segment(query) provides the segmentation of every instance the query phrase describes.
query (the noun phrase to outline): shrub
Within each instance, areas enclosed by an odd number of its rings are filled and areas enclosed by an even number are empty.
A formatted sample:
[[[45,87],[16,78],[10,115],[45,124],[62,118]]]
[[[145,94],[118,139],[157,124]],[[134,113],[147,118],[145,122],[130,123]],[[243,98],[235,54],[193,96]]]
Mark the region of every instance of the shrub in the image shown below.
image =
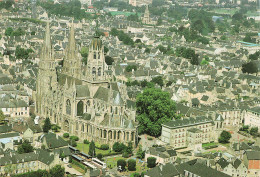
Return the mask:
[[[102,160],[103,156],[100,152],[98,155],[97,153],[97,158],[100,160]]]
[[[134,159],[130,159],[129,161],[128,159],[128,170],[131,171],[135,171],[136,169],[136,161]]]
[[[121,167],[121,171],[124,171],[125,170],[126,162],[124,159],[119,159],[117,162],[117,166],[120,171],[119,166]]]
[[[109,145],[107,144],[102,144],[100,147],[101,150],[108,150],[109,149]]]
[[[122,152],[126,147],[123,143],[115,142],[112,148],[115,152]]]
[[[68,141],[71,146],[76,147],[77,145],[76,141],[74,140],[70,140]]]
[[[148,136],[148,140],[153,140],[153,138],[149,137]]]
[[[122,157],[127,158],[129,157],[129,154],[127,152],[123,152]]]
[[[64,133],[63,136],[64,138],[68,138],[69,137],[69,133]]]
[[[80,139],[76,136],[70,136],[70,140],[73,140],[78,141]]]
[[[147,167],[152,168],[156,166],[156,158],[152,157],[148,157],[147,160]]]
[[[133,173],[129,176],[132,177],[140,177],[140,174],[136,172],[134,173]]]
[[[82,142],[85,144],[89,144],[90,142],[86,139]]]

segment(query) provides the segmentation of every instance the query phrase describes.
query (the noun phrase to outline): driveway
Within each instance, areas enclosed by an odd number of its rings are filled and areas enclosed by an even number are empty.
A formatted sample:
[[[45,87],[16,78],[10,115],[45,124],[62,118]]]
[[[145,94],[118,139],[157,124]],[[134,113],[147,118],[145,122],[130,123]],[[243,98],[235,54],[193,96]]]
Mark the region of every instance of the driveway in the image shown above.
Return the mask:
[[[75,169],[73,168],[69,168],[67,165],[69,164],[64,164],[65,172],[69,172],[70,174],[81,175],[83,175]]]

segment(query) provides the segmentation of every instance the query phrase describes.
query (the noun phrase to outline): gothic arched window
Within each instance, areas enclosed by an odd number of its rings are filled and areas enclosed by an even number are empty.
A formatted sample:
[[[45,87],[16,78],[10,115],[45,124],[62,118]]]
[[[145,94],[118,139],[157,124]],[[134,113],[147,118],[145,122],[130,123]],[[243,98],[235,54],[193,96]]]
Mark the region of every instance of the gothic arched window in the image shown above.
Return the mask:
[[[82,116],[83,114],[83,102],[81,101],[79,101],[77,105],[77,116]]]
[[[98,76],[101,76],[101,67],[99,67],[98,70]]]
[[[92,74],[95,75],[96,75],[96,68],[94,66],[92,69]]]
[[[71,104],[69,98],[66,102],[66,114],[71,114]]]

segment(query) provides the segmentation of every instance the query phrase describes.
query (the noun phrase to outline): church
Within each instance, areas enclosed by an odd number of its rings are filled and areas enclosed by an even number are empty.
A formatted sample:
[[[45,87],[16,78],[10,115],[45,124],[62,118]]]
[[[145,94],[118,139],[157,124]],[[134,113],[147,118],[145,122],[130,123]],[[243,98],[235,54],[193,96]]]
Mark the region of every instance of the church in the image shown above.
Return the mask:
[[[49,117],[52,123],[59,125],[63,131],[68,132],[72,135],[78,136],[82,140],[86,139],[90,141],[92,140],[100,144],[108,144],[111,146],[116,142],[121,142],[125,143],[129,142],[136,143],[137,133],[137,124],[135,121],[135,103],[129,99],[126,93],[126,85],[120,82],[116,82],[111,71],[105,62],[104,48],[101,38],[95,35],[89,47],[88,60],[86,66],[82,62],[76,44],[73,24],[71,25],[69,37],[69,42],[66,48],[62,69],[58,71],[57,67],[58,65],[54,57],[54,51],[51,43],[51,39],[49,23],[47,22],[44,42],[42,48],[36,85],[36,114],[44,118]]]

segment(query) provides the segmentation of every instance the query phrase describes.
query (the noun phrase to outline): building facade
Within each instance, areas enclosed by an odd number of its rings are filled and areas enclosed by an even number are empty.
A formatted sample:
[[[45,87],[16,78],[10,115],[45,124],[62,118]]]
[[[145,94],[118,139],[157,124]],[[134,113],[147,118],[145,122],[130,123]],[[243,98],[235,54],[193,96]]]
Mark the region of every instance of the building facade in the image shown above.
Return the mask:
[[[62,129],[83,139],[93,140],[99,143],[112,145],[115,142],[121,142],[125,143],[130,141],[135,143],[136,135],[135,110],[132,106],[127,104],[128,98],[126,91],[126,86],[113,80],[112,73],[105,62],[104,51],[104,47],[100,38],[95,35],[89,47],[88,61],[86,65],[82,64],[76,45],[73,24],[71,28],[68,45],[66,49],[66,54],[61,71],[57,71],[57,65],[53,56],[53,50],[51,43],[49,24],[48,23],[44,43],[43,45],[36,86],[36,110],[37,114],[43,117],[49,117],[53,123],[60,125]]]
[[[246,110],[244,110],[242,114],[243,114],[244,120],[244,125],[249,125],[249,127],[258,127],[258,131],[260,131],[260,107],[256,107]]]
[[[202,149],[201,145],[202,143],[206,143],[217,140],[215,134],[216,136],[215,130],[217,129],[213,120],[213,119],[206,117],[196,117],[196,119],[192,118],[187,118],[180,120],[173,120],[166,123],[162,125],[162,133],[161,140],[175,148],[189,147],[195,150],[196,151],[198,151]]]

